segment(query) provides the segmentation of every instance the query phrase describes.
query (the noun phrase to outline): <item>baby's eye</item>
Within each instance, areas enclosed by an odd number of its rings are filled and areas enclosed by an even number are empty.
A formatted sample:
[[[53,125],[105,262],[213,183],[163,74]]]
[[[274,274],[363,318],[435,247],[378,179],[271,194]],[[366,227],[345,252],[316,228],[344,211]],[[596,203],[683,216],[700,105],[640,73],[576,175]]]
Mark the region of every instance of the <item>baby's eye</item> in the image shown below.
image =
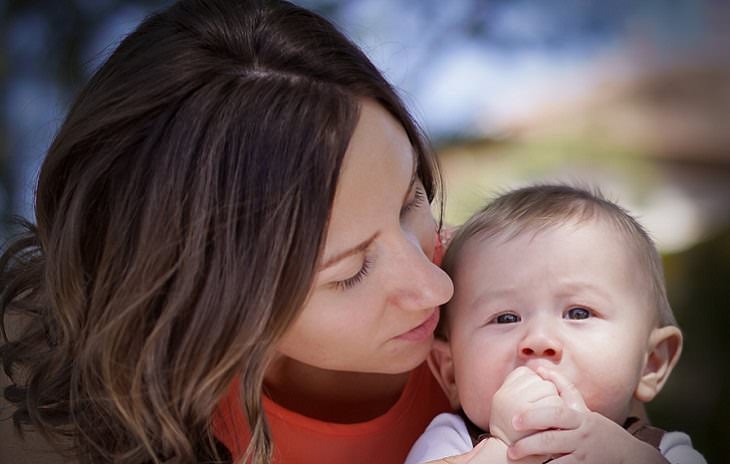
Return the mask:
[[[513,313],[502,313],[495,317],[492,321],[498,324],[509,324],[516,323],[521,321],[521,317]]]
[[[575,307],[568,310],[565,315],[565,318],[575,320],[579,320],[586,319],[591,317],[591,313],[588,309],[580,307]]]

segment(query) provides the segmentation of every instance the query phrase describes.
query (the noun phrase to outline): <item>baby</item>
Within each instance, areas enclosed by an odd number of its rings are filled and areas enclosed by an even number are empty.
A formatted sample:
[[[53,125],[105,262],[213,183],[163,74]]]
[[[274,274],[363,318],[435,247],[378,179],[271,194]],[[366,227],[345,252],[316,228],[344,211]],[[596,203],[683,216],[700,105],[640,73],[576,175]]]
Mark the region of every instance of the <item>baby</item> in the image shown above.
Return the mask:
[[[445,306],[429,364],[459,414],[442,414],[436,417],[412,448],[406,463],[426,462],[471,451],[472,463],[543,462],[635,463],[664,462],[687,464],[706,463],[685,433],[662,431],[645,423],[643,403],[651,401],[663,387],[680,355],[683,340],[666,296],[661,260],[648,234],[625,210],[596,193],[564,185],[539,185],[514,190],[499,197],[465,223],[453,237],[442,264],[455,283],[454,298]]]

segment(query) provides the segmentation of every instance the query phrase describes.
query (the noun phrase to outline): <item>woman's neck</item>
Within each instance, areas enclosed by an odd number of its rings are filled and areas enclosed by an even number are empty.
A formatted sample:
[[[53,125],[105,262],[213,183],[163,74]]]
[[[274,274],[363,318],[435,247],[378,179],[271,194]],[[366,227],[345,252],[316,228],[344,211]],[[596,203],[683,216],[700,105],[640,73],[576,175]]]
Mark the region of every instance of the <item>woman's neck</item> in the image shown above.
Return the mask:
[[[397,402],[411,373],[392,374],[362,373],[321,369],[281,356],[271,364],[265,378],[264,392],[275,402],[285,408],[308,417],[329,422],[342,423],[353,423],[367,421],[383,415]]]

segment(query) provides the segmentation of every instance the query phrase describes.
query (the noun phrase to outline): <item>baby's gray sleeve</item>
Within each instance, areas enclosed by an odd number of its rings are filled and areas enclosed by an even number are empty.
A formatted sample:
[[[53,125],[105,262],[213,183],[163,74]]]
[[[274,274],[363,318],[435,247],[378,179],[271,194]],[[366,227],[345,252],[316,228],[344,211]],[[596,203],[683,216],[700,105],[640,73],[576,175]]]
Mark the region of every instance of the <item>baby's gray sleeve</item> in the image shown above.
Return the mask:
[[[672,464],[707,464],[705,459],[698,451],[693,448],[690,437],[685,433],[673,431],[665,433],[661,440],[659,448],[662,455]]]

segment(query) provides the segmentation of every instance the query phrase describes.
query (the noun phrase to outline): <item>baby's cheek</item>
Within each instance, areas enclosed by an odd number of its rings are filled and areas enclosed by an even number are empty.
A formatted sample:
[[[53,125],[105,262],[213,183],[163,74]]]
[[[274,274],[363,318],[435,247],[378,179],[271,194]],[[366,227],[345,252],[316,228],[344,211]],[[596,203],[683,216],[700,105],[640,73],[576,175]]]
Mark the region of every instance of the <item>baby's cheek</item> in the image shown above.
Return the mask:
[[[500,388],[506,377],[514,368],[514,363],[510,356],[511,352],[507,352],[485,337],[485,333],[478,331],[460,331],[456,328],[453,333],[452,346],[454,359],[455,379],[458,390],[461,406],[475,425],[484,430],[488,430],[491,414],[493,397]],[[464,327],[474,327],[475,321],[471,320],[467,321],[457,317],[454,323]]]
[[[583,395],[586,405],[589,410],[599,413],[618,423],[622,423],[628,416],[633,396],[633,390],[624,385],[619,385],[608,383],[604,386],[588,385],[579,389]]]
[[[491,411],[492,400],[499,386],[477,375],[471,378],[469,382],[462,382],[460,390],[461,407],[473,423],[483,430],[488,430]]]
[[[462,408],[473,423],[482,430],[489,431],[489,420],[491,412],[491,406],[490,402],[486,401],[480,404],[472,404],[470,407],[462,404]]]

